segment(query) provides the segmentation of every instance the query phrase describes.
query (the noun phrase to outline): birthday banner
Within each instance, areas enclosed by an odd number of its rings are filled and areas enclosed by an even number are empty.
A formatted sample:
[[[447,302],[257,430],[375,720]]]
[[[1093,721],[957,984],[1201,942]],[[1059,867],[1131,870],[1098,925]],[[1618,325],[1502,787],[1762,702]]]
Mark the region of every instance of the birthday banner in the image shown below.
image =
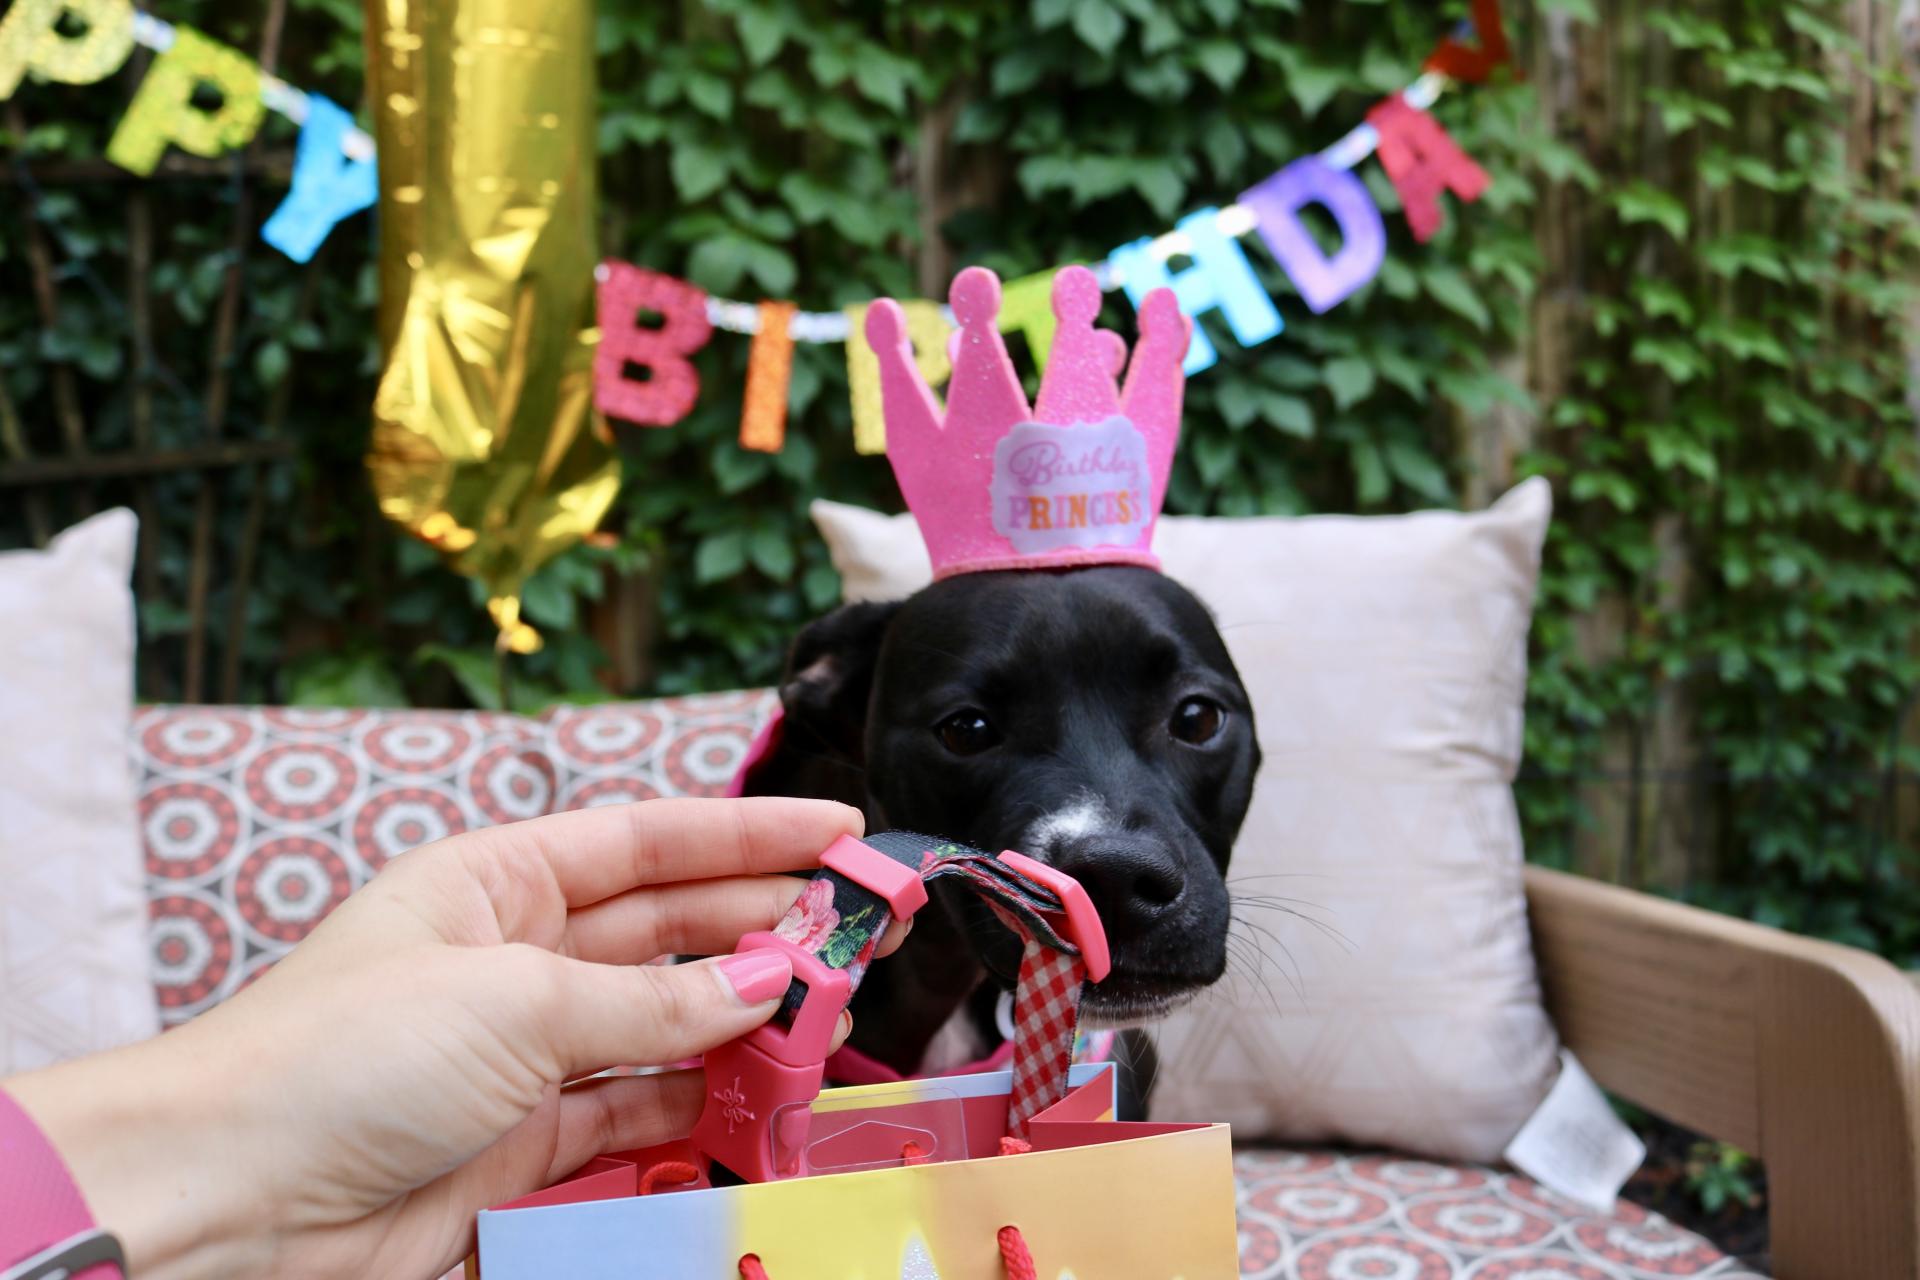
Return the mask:
[[[1416,241],[1427,242],[1443,224],[1442,193],[1474,202],[1490,179],[1428,112],[1450,82],[1480,83],[1511,58],[1498,0],[1472,0],[1472,18],[1440,44],[1413,85],[1372,107],[1363,123],[1324,151],[1298,159],[1246,190],[1227,208],[1202,208],[1180,219],[1171,232],[1118,247],[1093,269],[1104,290],[1122,290],[1136,306],[1153,288],[1170,287],[1188,316],[1216,311],[1240,345],[1255,346],[1284,331],[1283,319],[1255,275],[1238,238],[1255,231],[1314,313],[1326,313],[1372,279],[1385,259],[1386,235],[1381,213],[1354,168],[1376,152]],[[301,125],[289,195],[261,228],[263,239],[292,260],[307,262],[337,223],[371,205],[378,195],[375,144],[339,105],[265,74],[249,57],[200,33],[135,12],[130,0],[14,0],[0,22],[0,100],[12,96],[25,75],[71,84],[97,83],[119,69],[137,43],[158,53],[108,146],[108,159],[136,173],[151,174],[170,146],[210,158],[247,144],[269,108]],[[877,361],[863,334],[864,302],[831,313],[802,312],[789,300],[745,302],[713,297],[691,283],[633,264],[608,260],[596,269],[600,339],[593,370],[595,407],[608,418],[644,427],[671,427],[692,409],[702,390],[691,358],[719,329],[752,337],[740,428],[741,447],[775,453],[783,447],[793,343],[845,343],[856,450],[873,455],[886,450]],[[1007,283],[999,321],[1002,332],[1021,331],[1037,364],[1044,366],[1054,324],[1048,302],[1054,267]],[[951,313],[931,300],[902,304],[921,373],[934,388],[947,379]],[[1320,205],[1341,233],[1338,251],[1326,254],[1300,218],[1307,206]],[[1216,361],[1213,343],[1197,325],[1184,367],[1191,375]],[[193,103],[202,86],[218,91],[219,105],[208,110]],[[1175,256],[1192,262],[1176,274],[1168,266]]]

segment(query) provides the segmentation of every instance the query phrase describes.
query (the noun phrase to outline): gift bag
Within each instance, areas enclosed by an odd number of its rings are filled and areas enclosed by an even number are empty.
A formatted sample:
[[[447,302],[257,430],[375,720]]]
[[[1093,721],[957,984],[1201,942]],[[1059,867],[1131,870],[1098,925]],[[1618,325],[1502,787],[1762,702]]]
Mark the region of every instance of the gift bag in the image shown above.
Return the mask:
[[[1115,1122],[1112,1067],[1074,1067],[1067,1098],[1032,1118],[1028,1151],[1000,1154],[1012,1076],[1005,1072],[826,1091],[815,1101],[804,1176],[764,1183],[690,1190],[643,1184],[651,1171],[675,1169],[688,1155],[683,1144],[601,1158],[558,1186],[480,1215],[478,1263],[482,1280],[742,1280],[1075,1280],[1227,1280],[1238,1275],[1234,1187],[1228,1126]]]
[[[794,981],[775,1021],[706,1055],[706,1108],[689,1141],[601,1158],[557,1186],[479,1215],[477,1265],[483,1280],[1224,1280],[1238,1275],[1234,1184],[1227,1126],[1116,1122],[1113,1068],[1070,1064],[1081,991],[1110,971],[1104,932],[1084,889],[1063,873],[1010,851],[996,855],[907,832],[844,838],[822,854],[821,870],[774,932],[743,937],[740,950],[777,948],[793,965]],[[888,922],[924,906],[932,880],[977,894],[1004,927],[1016,965],[1010,1070],[820,1091],[827,1043]]]

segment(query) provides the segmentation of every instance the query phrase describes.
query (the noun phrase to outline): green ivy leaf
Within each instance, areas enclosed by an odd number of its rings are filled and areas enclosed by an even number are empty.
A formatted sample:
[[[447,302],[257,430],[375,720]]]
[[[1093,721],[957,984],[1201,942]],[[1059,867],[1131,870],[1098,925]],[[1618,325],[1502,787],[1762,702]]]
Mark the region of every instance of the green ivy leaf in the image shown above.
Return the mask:
[[[1236,468],[1240,454],[1233,436],[1213,433],[1199,436],[1191,442],[1195,461],[1203,482],[1210,486],[1217,486]]]
[[[1440,304],[1469,322],[1483,332],[1491,328],[1492,318],[1476,289],[1457,268],[1443,264],[1426,267],[1422,275],[1427,292]]]
[[[748,552],[754,566],[768,577],[778,582],[788,582],[792,577],[797,564],[793,543],[781,529],[773,526],[760,526],[752,532],[748,540]]]
[[[285,698],[289,705],[304,707],[400,708],[410,706],[403,684],[384,655],[370,652],[337,653],[323,652],[308,655],[289,664],[284,677]]]
[[[1337,408],[1343,412],[1351,408],[1371,394],[1376,385],[1376,375],[1372,366],[1365,360],[1357,357],[1342,357],[1328,362],[1323,373],[1325,384],[1331,393]]]
[[[1073,14],[1073,27],[1080,39],[1103,57],[1111,54],[1124,34],[1125,20],[1118,10],[1106,0],[1077,0]]]
[[[692,203],[714,193],[728,180],[729,168],[725,155],[692,140],[675,143],[670,164],[671,176],[682,199]]]
[[[786,15],[774,6],[757,4],[740,11],[737,16],[737,24],[743,46],[752,65],[760,67],[777,55],[785,43],[788,33]]]
[[[1270,392],[1261,398],[1261,414],[1272,427],[1286,434],[1304,439],[1313,437],[1315,427],[1314,418],[1310,404],[1303,398],[1279,392]]]
[[[708,535],[701,539],[696,549],[694,565],[695,580],[703,586],[734,577],[747,566],[746,536],[742,531],[735,529]]]
[[[1231,89],[1239,80],[1246,64],[1247,56],[1244,46],[1231,40],[1220,39],[1199,42],[1191,48],[1191,55],[1201,71],[1223,91]]]
[[[1610,200],[1624,224],[1652,223],[1661,227],[1677,240],[1685,237],[1689,223],[1685,207],[1677,198],[1643,181],[1635,181],[1613,194]]]

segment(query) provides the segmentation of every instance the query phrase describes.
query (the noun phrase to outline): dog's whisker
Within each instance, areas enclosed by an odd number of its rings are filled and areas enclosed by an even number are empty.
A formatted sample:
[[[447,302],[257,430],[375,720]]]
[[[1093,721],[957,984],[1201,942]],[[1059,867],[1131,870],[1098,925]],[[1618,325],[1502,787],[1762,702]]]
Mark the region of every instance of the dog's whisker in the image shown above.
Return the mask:
[[[1230,917],[1229,938],[1233,936],[1232,927],[1235,923],[1246,929],[1256,931],[1269,942],[1285,957],[1286,967],[1281,968],[1281,973],[1304,1006],[1306,1000],[1303,982],[1303,972],[1300,968],[1297,960],[1284,942],[1269,930],[1241,917]],[[1255,947],[1262,960],[1268,958],[1265,950],[1257,942],[1243,934],[1242,938]],[[1264,968],[1257,969],[1257,976],[1264,980]],[[1275,1012],[1278,1016],[1280,1012],[1276,1003]],[[1271,995],[1270,985],[1267,992]]]
[[[1358,951],[1357,945],[1332,924],[1295,911],[1280,909],[1282,913],[1313,927],[1324,937],[1350,955]],[[1246,916],[1237,916],[1250,928],[1256,928],[1278,941],[1270,926]]]
[[[1238,941],[1243,949],[1250,949],[1253,959],[1251,966],[1243,965],[1235,978],[1250,983],[1250,989],[1264,996],[1269,1007],[1276,1017],[1284,1017],[1284,1013],[1266,973],[1266,956],[1264,950],[1251,940],[1243,936],[1237,937],[1229,932],[1229,944]],[[1304,1005],[1304,994],[1295,983],[1296,994]]]
[[[1324,880],[1333,879],[1328,873],[1302,872],[1280,873],[1270,873],[1238,874],[1226,878],[1225,884],[1231,885],[1247,882],[1281,879],[1319,879]]]
[[[1266,912],[1280,912],[1286,915],[1305,915],[1309,912],[1331,912],[1332,908],[1301,898],[1274,898],[1265,894],[1232,894],[1236,903]]]
[[[1309,914],[1302,907],[1317,911],[1330,910],[1318,904],[1301,901],[1298,906],[1288,905],[1298,900],[1256,895],[1234,894],[1231,901],[1235,909],[1244,907],[1293,917],[1313,927],[1352,955],[1358,949],[1355,943],[1330,922]]]

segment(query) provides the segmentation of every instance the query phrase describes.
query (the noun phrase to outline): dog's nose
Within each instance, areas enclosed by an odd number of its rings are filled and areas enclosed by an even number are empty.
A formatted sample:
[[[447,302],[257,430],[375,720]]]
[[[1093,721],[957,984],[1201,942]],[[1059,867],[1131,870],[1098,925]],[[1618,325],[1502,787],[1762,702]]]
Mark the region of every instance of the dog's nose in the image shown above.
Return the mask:
[[[1085,887],[1111,930],[1119,926],[1123,918],[1154,914],[1177,901],[1185,888],[1185,874],[1173,851],[1156,839],[1130,833],[1080,835],[1057,843],[1050,851],[1049,861],[1060,870],[1074,877]]]

